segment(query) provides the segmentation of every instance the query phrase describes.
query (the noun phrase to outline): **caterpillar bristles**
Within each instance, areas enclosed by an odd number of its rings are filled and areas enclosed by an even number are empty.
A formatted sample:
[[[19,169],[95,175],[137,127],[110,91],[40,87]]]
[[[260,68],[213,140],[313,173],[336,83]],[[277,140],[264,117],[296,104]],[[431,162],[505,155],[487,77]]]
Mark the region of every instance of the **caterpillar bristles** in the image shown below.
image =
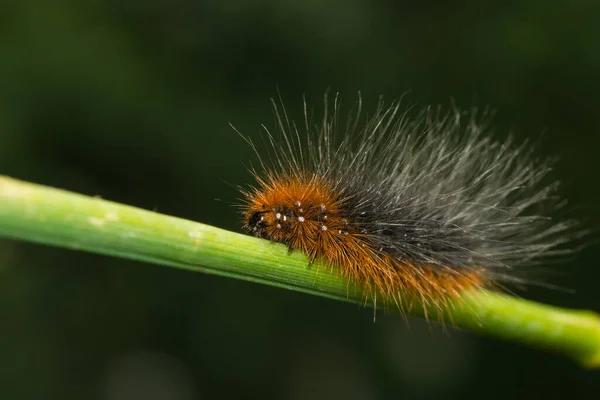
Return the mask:
[[[339,98],[334,96],[332,112],[326,95],[324,117],[313,126],[305,101],[303,129],[289,119],[284,107],[273,102],[277,125],[276,132],[265,128],[268,150],[263,154],[247,139],[260,159],[260,167],[253,170],[257,185],[244,191],[243,227],[253,235],[286,244],[289,248],[307,254],[311,262],[317,259],[336,270],[349,280],[361,284],[373,303],[396,307],[404,314],[417,306],[427,310],[445,309],[470,289],[497,290],[510,283],[526,283],[525,267],[565,252],[560,246],[571,239],[576,222],[571,220],[556,221],[550,218],[563,204],[557,195],[557,182],[545,183],[550,169],[548,162],[534,158],[531,145],[514,145],[510,138],[500,142],[491,139],[485,116],[454,110],[444,115],[439,110],[427,109],[413,118],[402,112],[399,101],[387,106],[381,100],[374,115],[363,120],[360,97],[354,115],[341,125]]]

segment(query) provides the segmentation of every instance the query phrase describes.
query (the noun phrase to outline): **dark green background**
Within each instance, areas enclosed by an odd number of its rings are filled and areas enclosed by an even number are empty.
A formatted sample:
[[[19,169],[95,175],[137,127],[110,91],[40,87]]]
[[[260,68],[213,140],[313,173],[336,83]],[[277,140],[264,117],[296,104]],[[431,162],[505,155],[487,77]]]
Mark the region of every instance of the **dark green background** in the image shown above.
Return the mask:
[[[560,158],[554,171],[577,216],[596,229],[600,222],[600,135],[600,2],[539,0],[489,3],[474,1],[258,0],[85,0],[5,0],[0,3],[0,173],[212,224],[239,231],[236,185],[252,181],[246,168],[253,154],[227,123],[258,139],[260,123],[273,124],[268,100],[280,91],[293,115],[300,116],[302,93],[318,107],[326,88],[341,92],[346,105],[352,105],[359,89],[370,106],[380,93],[391,99],[406,93],[406,103],[419,107],[429,104],[494,107],[499,136],[512,131],[519,140],[542,138],[539,153]],[[400,317],[379,315],[374,325],[371,311],[328,300],[253,284],[93,255],[4,240],[0,242],[0,399],[184,399],[188,398],[393,399],[599,399],[600,373],[582,370],[567,360],[526,348],[465,333],[445,334],[416,320],[407,325]],[[576,290],[574,294],[538,289],[520,293],[526,297],[559,305],[600,310],[599,273],[600,246],[590,246],[569,264],[554,265],[552,283]]]

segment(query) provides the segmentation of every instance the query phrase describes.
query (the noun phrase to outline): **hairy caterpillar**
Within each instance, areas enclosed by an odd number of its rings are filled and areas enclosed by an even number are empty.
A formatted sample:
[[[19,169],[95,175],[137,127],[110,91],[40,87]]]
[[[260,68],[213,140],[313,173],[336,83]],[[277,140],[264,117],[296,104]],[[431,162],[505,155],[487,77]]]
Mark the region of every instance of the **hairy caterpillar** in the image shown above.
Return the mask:
[[[514,145],[511,141],[497,142],[490,137],[485,121],[473,112],[454,111],[444,114],[438,110],[426,109],[412,119],[402,112],[397,101],[386,107],[381,100],[373,116],[362,120],[360,97],[354,115],[341,124],[339,98],[335,96],[332,111],[326,96],[324,115],[318,124],[313,125],[305,101],[303,129],[289,119],[284,108],[273,102],[277,125],[274,134],[266,128],[267,156],[262,156],[248,139],[260,159],[260,168],[253,170],[257,185],[243,191],[245,201],[242,207],[244,228],[255,236],[287,244],[290,250],[301,250],[312,261],[318,258],[348,279],[362,284],[373,302],[383,298],[383,304],[396,304],[402,311],[417,306],[445,307],[467,289],[478,288],[497,289],[509,282],[523,282],[520,267],[538,263],[542,258],[563,253],[559,246],[569,240],[575,220],[555,221],[549,216],[564,204],[557,195],[557,182],[545,183],[550,167],[548,162],[536,159],[528,145]]]

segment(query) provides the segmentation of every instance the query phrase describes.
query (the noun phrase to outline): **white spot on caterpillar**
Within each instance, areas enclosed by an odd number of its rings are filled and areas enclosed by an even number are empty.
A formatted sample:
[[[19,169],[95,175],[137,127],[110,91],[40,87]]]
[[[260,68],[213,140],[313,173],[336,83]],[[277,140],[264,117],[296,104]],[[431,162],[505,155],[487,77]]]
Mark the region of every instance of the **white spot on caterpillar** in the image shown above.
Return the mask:
[[[303,223],[305,220],[305,218],[301,216],[299,217],[298,218],[298,222]]]
[[[301,206],[301,202],[300,201],[296,201],[294,204],[295,207],[299,207]]]
[[[281,219],[281,214],[280,213],[276,213],[275,215],[277,220]]]
[[[321,231],[327,231],[327,227],[325,225],[321,225],[320,227]]]

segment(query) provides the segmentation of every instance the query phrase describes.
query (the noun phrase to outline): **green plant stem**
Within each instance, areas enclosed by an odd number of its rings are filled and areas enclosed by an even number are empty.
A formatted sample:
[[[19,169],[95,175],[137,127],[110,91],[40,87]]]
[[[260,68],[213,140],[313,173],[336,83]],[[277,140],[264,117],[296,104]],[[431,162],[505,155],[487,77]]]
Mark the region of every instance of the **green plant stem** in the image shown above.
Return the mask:
[[[369,300],[357,285],[350,284],[337,274],[317,263],[309,266],[306,256],[297,252],[291,252],[283,245],[194,222],[104,200],[0,176],[0,236],[108,255],[255,282],[354,303],[369,304]],[[440,315],[446,320],[451,320],[456,326],[564,354],[588,368],[600,367],[600,318],[594,312],[558,308],[488,291],[478,290],[465,293],[461,300],[452,304],[447,315]],[[433,314],[439,311],[432,310],[415,310],[415,315]]]

